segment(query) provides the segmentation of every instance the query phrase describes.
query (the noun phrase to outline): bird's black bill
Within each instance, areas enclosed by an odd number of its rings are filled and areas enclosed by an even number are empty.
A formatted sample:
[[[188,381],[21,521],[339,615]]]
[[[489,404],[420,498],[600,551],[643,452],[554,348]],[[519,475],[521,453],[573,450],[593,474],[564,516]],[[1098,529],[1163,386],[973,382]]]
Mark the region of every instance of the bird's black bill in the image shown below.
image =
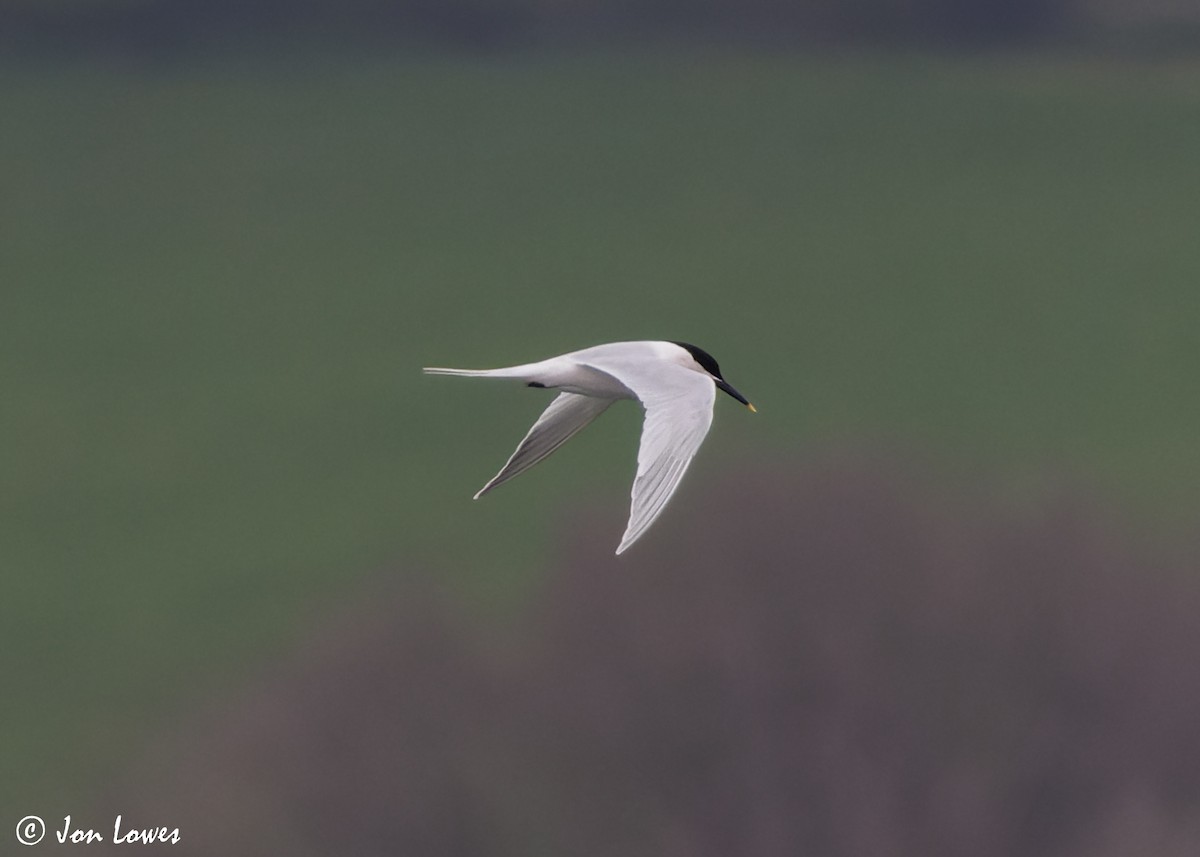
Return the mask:
[[[731,396],[741,403],[749,408],[753,411],[754,407],[749,401],[727,382],[722,379],[714,379],[717,387]]]

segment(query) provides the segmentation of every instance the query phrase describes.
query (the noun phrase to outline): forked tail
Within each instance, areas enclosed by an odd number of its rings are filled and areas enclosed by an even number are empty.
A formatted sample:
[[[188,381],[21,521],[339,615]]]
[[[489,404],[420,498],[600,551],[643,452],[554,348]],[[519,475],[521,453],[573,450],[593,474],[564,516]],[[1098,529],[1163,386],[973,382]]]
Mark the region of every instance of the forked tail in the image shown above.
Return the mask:
[[[508,378],[526,378],[530,366],[517,366],[494,369],[462,369],[435,367],[427,367],[422,370],[425,374],[479,377]]]
[[[426,367],[422,369],[425,374],[467,376],[487,376],[494,370],[481,370],[461,369],[434,367]]]

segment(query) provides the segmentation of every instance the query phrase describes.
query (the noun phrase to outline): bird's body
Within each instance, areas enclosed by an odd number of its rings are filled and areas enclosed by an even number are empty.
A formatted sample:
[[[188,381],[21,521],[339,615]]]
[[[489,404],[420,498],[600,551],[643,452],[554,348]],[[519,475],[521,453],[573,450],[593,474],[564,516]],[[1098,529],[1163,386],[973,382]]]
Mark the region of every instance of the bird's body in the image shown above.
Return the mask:
[[[476,494],[476,499],[547,457],[618,399],[635,399],[646,409],[632,498],[631,517],[617,553],[621,553],[643,534],[668,502],[710,427],[716,388],[720,388],[753,410],[753,406],[724,380],[715,359],[700,349],[686,343],[659,341],[607,343],[528,364],[489,370],[426,368],[425,373],[522,380],[527,386],[559,390],[559,395],[540,416],[501,471]]]

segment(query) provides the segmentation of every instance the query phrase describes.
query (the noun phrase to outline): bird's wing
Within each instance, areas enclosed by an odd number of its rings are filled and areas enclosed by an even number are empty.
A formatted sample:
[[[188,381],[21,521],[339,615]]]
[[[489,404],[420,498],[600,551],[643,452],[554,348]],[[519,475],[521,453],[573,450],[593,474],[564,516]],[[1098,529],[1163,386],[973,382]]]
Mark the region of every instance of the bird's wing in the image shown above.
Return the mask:
[[[590,397],[567,392],[562,392],[555,398],[534,424],[500,471],[475,495],[477,499],[494,488],[525,471],[548,456],[612,404],[613,399]]]
[[[632,488],[631,511],[626,531],[616,553],[620,554],[636,541],[659,515],[674,492],[710,428],[716,389],[711,378],[682,366],[660,363],[651,365],[623,362],[619,364],[594,366],[613,375],[636,395],[646,410],[638,457],[638,471]]]

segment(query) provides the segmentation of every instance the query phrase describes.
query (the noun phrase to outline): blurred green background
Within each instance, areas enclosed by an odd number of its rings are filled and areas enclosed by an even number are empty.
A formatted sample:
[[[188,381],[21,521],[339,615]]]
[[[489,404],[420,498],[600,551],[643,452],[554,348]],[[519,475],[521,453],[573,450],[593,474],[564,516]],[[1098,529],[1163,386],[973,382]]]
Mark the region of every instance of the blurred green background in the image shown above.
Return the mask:
[[[0,722],[6,741],[0,803],[9,815],[78,813],[156,736],[208,696],[237,686],[382,567],[425,568],[478,611],[516,610],[538,585],[571,515],[598,514],[617,544],[639,426],[635,407],[616,409],[547,464],[480,504],[469,497],[499,467],[548,397],[533,391],[420,375],[421,365],[503,366],[614,339],[686,339],[714,352],[730,381],[760,406],[757,418],[719,401],[714,430],[688,483],[699,483],[747,456],[802,460],[810,450],[851,443],[923,457],[950,480],[986,477],[1005,501],[1021,505],[1064,476],[1098,486],[1153,536],[1184,533],[1200,511],[1197,368],[1200,363],[1200,64],[1187,51],[1124,53],[1016,41],[984,51],[839,42],[836,47],[636,35],[475,50],[458,42],[280,41],[274,32],[154,54],[72,37],[47,49],[59,32],[39,16],[33,46],[0,57],[0,194],[0,504],[0,674],[7,689]]]

